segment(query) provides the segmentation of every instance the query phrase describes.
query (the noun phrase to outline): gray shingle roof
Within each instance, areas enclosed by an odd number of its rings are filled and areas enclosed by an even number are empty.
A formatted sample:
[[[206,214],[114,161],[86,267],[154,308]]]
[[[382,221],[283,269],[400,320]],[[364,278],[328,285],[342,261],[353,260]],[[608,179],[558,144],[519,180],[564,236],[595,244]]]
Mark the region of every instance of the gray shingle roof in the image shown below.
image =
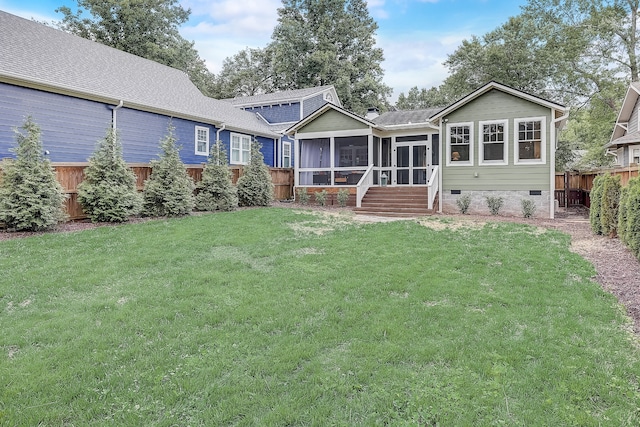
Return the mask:
[[[635,131],[637,132],[630,133],[623,136],[612,141],[605,145],[605,148],[607,148],[624,145],[632,144],[636,144],[640,142],[640,131]]]
[[[196,88],[184,72],[53,28],[0,11],[0,80],[65,94],[117,104],[120,100],[124,100],[124,106],[149,111],[215,124],[226,123],[228,128],[273,137],[277,137],[266,124],[253,114],[232,107],[226,102],[206,97]]]
[[[443,108],[432,108],[428,109],[409,110],[397,111],[392,111],[386,112],[377,117],[372,120],[376,125],[385,126],[403,125],[412,124],[424,123],[428,122],[430,117],[439,112]]]
[[[321,86],[303,89],[287,90],[280,92],[233,98],[223,100],[237,106],[260,105],[265,105],[279,103],[299,101],[304,98],[324,91],[333,87],[330,84],[325,86]]]

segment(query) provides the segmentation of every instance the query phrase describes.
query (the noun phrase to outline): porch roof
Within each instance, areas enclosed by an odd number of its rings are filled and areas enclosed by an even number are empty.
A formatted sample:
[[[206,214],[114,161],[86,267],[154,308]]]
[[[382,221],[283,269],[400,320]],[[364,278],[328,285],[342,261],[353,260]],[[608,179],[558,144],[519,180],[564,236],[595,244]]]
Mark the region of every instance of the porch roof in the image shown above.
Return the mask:
[[[636,131],[625,135],[610,142],[606,144],[604,148],[610,148],[618,146],[634,144],[640,143],[640,131]]]
[[[441,108],[431,108],[427,109],[407,110],[385,112],[371,121],[377,125],[387,127],[417,124],[423,124],[427,125],[430,124],[430,117],[443,109]]]

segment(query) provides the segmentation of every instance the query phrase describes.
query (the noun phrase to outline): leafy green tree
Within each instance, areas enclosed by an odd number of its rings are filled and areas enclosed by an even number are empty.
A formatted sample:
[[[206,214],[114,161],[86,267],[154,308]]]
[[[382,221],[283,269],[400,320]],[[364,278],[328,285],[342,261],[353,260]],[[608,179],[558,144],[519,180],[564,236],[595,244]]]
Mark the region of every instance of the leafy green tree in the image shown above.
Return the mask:
[[[269,169],[264,163],[264,158],[260,150],[262,145],[254,139],[251,145],[251,156],[248,164],[244,167],[242,176],[238,179],[237,184],[238,197],[240,206],[268,206],[273,202],[274,196],[274,188]]]
[[[140,211],[141,203],[141,198],[136,189],[136,176],[126,163],[122,153],[122,146],[117,133],[114,129],[109,128],[104,138],[98,142],[96,149],[89,161],[89,166],[84,170],[85,178],[78,186],[78,199],[84,211],[93,222],[126,222],[130,216],[135,215]]]
[[[185,166],[181,160],[174,133],[174,129],[170,124],[167,135],[160,142],[161,153],[158,160],[151,160],[152,172],[150,178],[144,182],[142,214],[148,216],[177,216],[190,214],[195,204],[193,192],[195,187],[193,180],[187,172]]]
[[[68,6],[61,6],[55,11],[64,14],[64,19],[57,24],[60,29],[123,51],[179,69],[187,73],[195,85],[206,95],[213,93],[213,76],[208,70],[194,47],[194,43],[183,38],[179,33],[179,27],[188,20],[191,10],[185,10],[177,0],[76,0],[79,8],[75,14]],[[91,17],[83,17],[83,10],[88,11]]]
[[[226,151],[222,142],[218,140],[212,147],[208,161],[204,168],[201,181],[197,185],[198,193],[196,197],[196,209],[203,211],[213,211],[217,210],[228,211],[235,209],[238,205],[238,199],[237,188],[233,185],[232,180],[231,172],[227,164],[227,156]]]
[[[381,81],[384,73],[381,64],[384,58],[382,49],[375,47],[375,34],[379,25],[370,17],[365,0],[283,0],[283,6],[278,11],[279,16],[278,23],[272,35],[273,63],[273,75],[278,76],[274,84],[277,89],[295,89],[333,84],[345,108],[363,115],[369,107],[376,107],[384,111],[387,107],[386,99],[392,90]]]
[[[272,59],[273,54],[271,46],[262,49],[246,48],[230,58],[226,58],[223,63],[222,69],[215,79],[215,92],[214,97],[219,99],[232,98],[240,96],[251,96],[264,93],[270,93],[274,91],[274,85]]]
[[[424,88],[420,89],[416,86],[413,86],[406,95],[401,92],[395,105],[399,110],[410,110],[430,108],[441,107],[445,107],[455,101],[454,97],[446,92],[446,88],[442,87],[437,88],[433,87],[429,89]]]
[[[25,132],[15,129],[17,146],[13,151],[16,155],[16,159],[5,159],[1,165],[0,180],[0,222],[4,222],[8,228],[17,230],[38,231],[50,229],[66,218],[64,207],[65,196],[61,185],[57,182],[55,173],[48,160],[44,158],[44,152],[39,125],[34,122],[33,117],[28,116],[20,129]]]

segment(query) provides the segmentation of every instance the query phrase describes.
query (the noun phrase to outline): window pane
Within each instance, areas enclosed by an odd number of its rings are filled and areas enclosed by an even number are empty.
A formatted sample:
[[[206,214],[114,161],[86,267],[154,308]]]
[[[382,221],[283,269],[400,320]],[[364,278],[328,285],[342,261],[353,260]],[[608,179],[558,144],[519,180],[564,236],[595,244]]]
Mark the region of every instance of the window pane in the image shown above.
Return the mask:
[[[540,159],[541,157],[540,145],[540,141],[531,141],[527,142],[519,142],[519,159]]]
[[[451,161],[469,161],[469,146],[467,145],[456,145],[451,147]]]
[[[231,158],[232,162],[237,163],[238,163],[240,159],[240,155],[239,151],[235,150],[232,150],[231,154]]]
[[[240,147],[240,139],[239,137],[234,135],[231,140],[232,142],[232,149],[239,149]]]
[[[484,144],[483,146],[484,150],[483,155],[485,160],[489,161],[490,160],[504,160],[503,156],[504,152],[504,145],[501,143],[491,143],[489,144]]]
[[[242,138],[242,149],[245,150],[250,150],[250,142],[249,138]]]
[[[365,136],[359,136],[357,137],[339,137],[335,138],[335,164],[340,167],[363,166],[368,166],[368,138]]]

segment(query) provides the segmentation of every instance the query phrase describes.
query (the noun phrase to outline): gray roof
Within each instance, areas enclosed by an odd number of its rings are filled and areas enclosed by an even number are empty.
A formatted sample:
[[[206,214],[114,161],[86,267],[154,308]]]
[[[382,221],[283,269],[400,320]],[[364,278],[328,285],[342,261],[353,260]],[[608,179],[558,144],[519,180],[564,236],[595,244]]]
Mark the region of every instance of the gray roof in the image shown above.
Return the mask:
[[[607,148],[619,146],[632,144],[636,144],[640,142],[640,131],[636,131],[625,135],[612,141],[605,145],[605,148]]]
[[[273,137],[277,137],[266,124],[255,115],[230,106],[229,103],[204,96],[189,79],[185,72],[28,20],[0,11],[0,80],[11,83],[98,101],[117,104],[120,100],[124,101],[124,106],[214,124],[226,123],[228,128]]]
[[[334,86],[328,85],[302,89],[287,90],[273,93],[263,94],[225,99],[225,101],[229,102],[236,106],[265,105],[280,103],[301,101],[304,98],[320,93],[328,89],[332,89]]]
[[[409,110],[397,111],[392,111],[386,112],[377,117],[372,120],[376,125],[385,126],[403,125],[424,123],[428,122],[430,117],[439,112],[443,108],[430,108],[428,109]]]

